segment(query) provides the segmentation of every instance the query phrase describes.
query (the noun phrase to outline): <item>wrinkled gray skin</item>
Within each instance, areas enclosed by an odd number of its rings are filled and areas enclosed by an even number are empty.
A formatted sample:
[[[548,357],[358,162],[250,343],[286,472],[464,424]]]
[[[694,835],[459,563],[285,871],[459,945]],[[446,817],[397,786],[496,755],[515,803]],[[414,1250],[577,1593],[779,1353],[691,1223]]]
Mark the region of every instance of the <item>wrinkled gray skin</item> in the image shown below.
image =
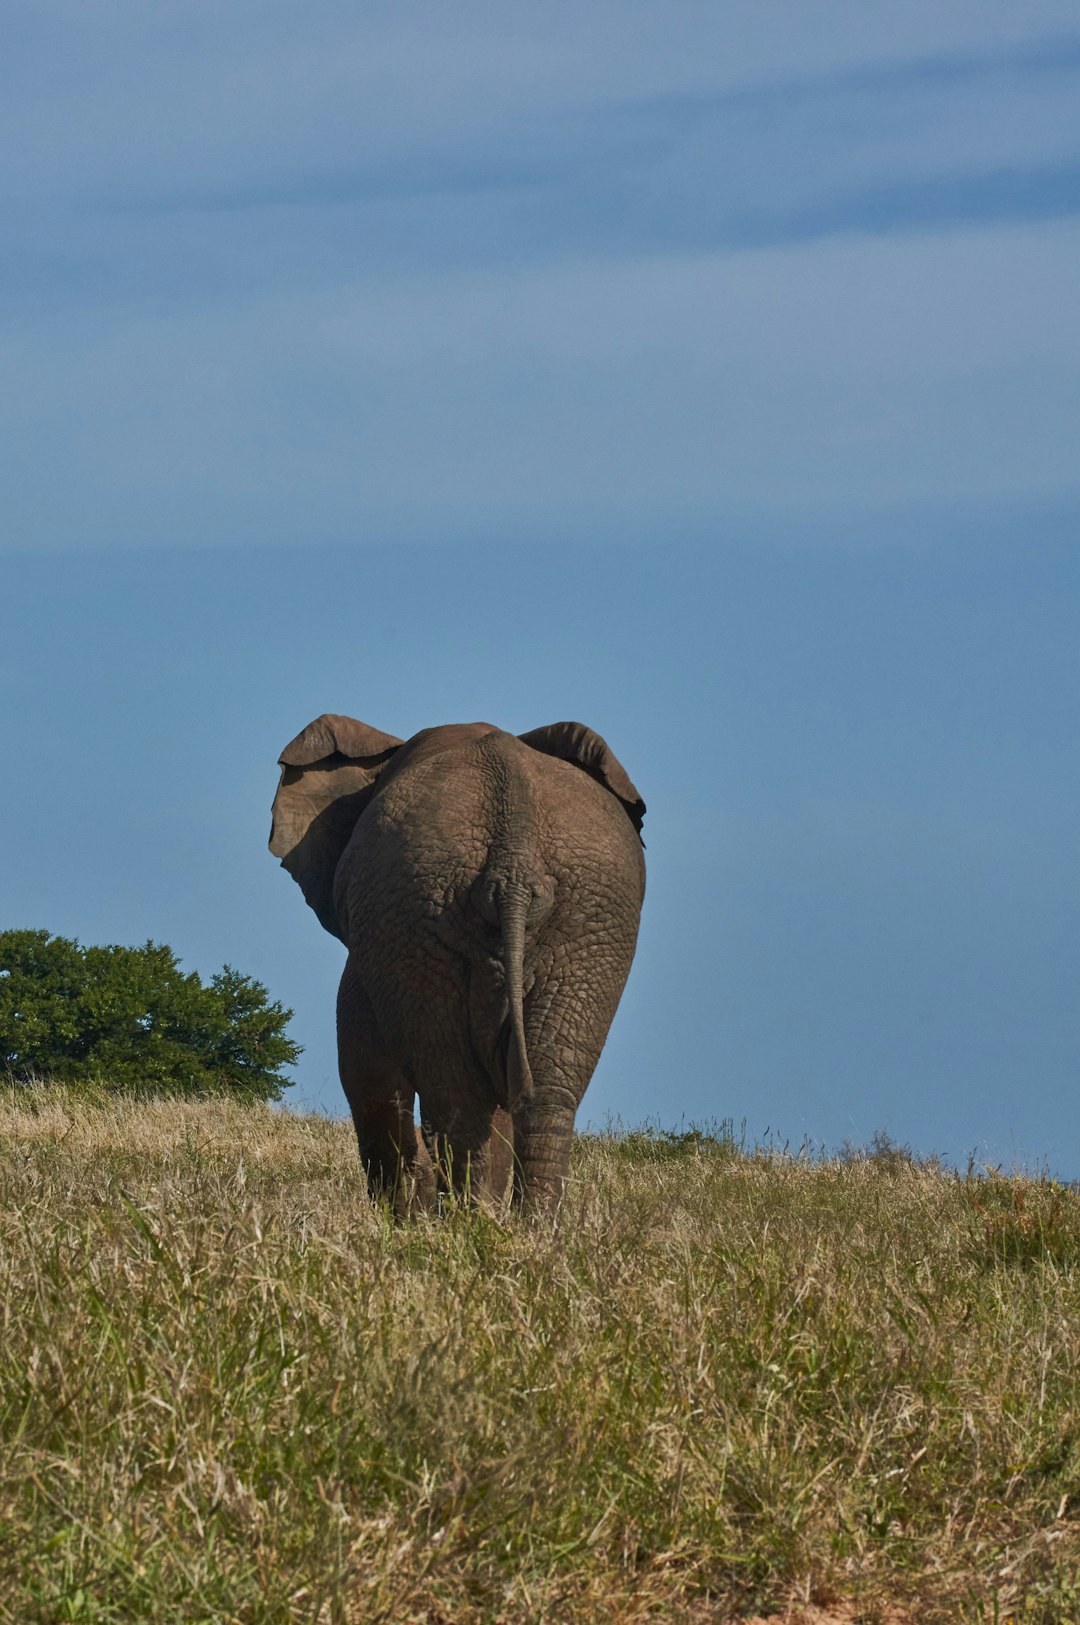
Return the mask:
[[[551,1210],[558,1205],[567,1173],[574,1118],[599,1056],[632,962],[644,889],[644,864],[640,832],[644,803],[604,740],[580,724],[558,723],[518,738],[484,723],[427,729],[406,743],[348,718],[324,714],[284,750],[269,847],[296,879],[324,927],[346,944],[349,956],[338,995],[339,1064],[372,1194],[389,1196],[399,1211],[432,1199],[437,1183],[500,1196],[513,1164],[515,1202],[527,1210]],[[414,1101],[419,1096],[423,1141],[414,1132]]]

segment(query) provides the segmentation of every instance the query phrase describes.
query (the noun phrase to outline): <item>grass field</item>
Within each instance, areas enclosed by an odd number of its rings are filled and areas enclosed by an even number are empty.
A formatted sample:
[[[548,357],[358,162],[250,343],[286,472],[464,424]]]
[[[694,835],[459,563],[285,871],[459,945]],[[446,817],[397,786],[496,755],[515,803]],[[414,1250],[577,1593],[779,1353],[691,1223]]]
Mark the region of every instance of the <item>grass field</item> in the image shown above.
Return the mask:
[[[580,1138],[558,1233],[466,1209],[396,1227],[367,1203],[348,1125],[230,1103],[94,1101],[43,1088],[0,1095],[0,1621],[731,1621],[776,1612],[823,1619],[1065,1622],[1080,1616],[1080,1196],[1046,1181],[956,1176],[894,1150],[828,1161],[740,1151],[720,1136]]]

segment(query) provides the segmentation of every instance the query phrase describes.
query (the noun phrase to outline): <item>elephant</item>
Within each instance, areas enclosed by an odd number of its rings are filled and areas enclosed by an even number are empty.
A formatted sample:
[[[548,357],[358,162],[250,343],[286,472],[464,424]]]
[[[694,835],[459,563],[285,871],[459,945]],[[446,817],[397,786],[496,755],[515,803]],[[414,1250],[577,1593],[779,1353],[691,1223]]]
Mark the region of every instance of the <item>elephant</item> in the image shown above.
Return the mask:
[[[487,723],[437,725],[405,741],[346,716],[324,713],[283,749],[269,844],[323,925],[349,951],[336,1002],[339,1067],[372,1197],[388,1199],[397,1213],[431,1205],[445,1190],[502,1200],[513,1172],[511,1203],[525,1212],[554,1213],[562,1200],[576,1113],[598,1060],[631,967],[645,887],[642,827],[645,803],[605,740],[581,723],[560,722],[516,736]],[[422,1135],[418,1141],[413,1114],[418,1097]]]

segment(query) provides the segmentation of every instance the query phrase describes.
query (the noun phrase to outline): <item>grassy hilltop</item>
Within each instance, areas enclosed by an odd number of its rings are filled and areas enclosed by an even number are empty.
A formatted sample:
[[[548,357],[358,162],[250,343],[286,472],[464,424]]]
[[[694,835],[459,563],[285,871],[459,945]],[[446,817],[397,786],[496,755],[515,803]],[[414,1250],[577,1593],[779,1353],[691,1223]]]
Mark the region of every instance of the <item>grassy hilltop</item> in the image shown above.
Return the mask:
[[[1080,1613],[1080,1196],[1044,1181],[958,1177],[883,1147],[876,1156],[820,1162],[740,1151],[718,1140],[640,1135],[579,1141],[558,1235],[466,1210],[396,1228],[367,1204],[350,1128],[343,1122],[227,1103],[83,1101],[55,1089],[0,1096],[0,1621],[314,1622],[731,1620],[779,1611],[822,1620],[1018,1620],[1056,1625]]]

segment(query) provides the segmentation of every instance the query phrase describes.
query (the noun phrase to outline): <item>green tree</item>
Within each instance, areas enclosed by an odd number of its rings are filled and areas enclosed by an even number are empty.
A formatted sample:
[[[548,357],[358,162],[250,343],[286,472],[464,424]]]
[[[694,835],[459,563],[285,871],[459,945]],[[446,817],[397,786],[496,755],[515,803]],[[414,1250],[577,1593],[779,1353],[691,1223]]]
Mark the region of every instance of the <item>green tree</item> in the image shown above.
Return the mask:
[[[296,1061],[302,1049],[284,1034],[293,1012],[268,1001],[265,986],[227,966],[204,986],[197,973],[182,971],[173,950],[164,945],[83,947],[76,941],[33,929],[0,932],[0,1072],[20,1082],[36,1077],[66,1082],[93,1081],[115,1089],[196,1093],[236,1091],[254,1099],[276,1100],[291,1082],[280,1070]]]

